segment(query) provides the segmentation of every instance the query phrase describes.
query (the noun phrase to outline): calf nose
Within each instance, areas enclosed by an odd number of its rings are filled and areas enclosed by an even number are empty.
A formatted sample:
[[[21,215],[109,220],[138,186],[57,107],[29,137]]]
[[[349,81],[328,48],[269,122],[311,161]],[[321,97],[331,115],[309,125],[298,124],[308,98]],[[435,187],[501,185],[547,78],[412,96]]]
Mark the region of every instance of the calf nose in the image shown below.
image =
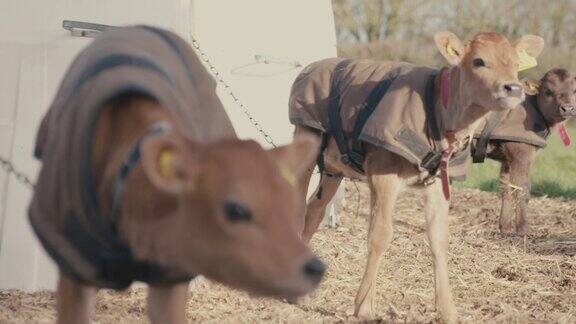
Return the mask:
[[[303,267],[303,271],[306,277],[314,284],[318,284],[322,278],[326,270],[326,265],[322,261],[315,257],[313,257],[305,263]]]
[[[503,87],[508,97],[522,97],[523,92],[523,88],[521,84],[517,83],[507,83],[509,84],[505,84]]]
[[[572,116],[576,115],[576,110],[574,106],[570,104],[562,104],[560,107],[560,111],[563,116]]]

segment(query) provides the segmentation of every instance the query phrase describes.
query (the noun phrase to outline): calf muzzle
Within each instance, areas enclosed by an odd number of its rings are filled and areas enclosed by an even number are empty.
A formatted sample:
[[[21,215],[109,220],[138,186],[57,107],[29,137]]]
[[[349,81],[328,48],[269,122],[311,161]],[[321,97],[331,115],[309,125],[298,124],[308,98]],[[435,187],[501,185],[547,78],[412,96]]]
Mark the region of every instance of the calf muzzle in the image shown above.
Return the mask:
[[[559,108],[561,116],[564,117],[571,117],[576,116],[576,109],[574,105],[570,104],[561,104]]]
[[[513,97],[522,98],[523,94],[523,88],[521,84],[519,83],[508,83],[503,85],[503,88],[505,92],[508,97]]]
[[[305,263],[302,270],[307,278],[315,285],[319,283],[323,276],[326,270],[326,265],[322,261],[315,257],[313,257]]]

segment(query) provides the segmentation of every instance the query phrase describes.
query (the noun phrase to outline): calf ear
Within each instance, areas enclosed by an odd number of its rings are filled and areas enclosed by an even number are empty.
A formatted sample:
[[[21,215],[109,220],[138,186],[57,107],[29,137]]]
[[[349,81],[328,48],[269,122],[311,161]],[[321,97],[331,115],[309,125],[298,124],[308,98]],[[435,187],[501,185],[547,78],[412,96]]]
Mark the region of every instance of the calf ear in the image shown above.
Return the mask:
[[[183,154],[186,147],[182,140],[171,134],[166,134],[145,139],[141,145],[142,159],[143,170],[153,185],[164,192],[175,195],[190,187],[192,182],[191,179],[193,171],[198,169],[198,165],[195,165],[193,159],[188,159],[184,162]]]
[[[537,95],[539,91],[540,85],[540,81],[531,80],[526,78],[525,78],[521,80],[524,90],[525,93],[529,95]]]
[[[464,53],[464,46],[460,39],[454,34],[448,31],[443,31],[435,34],[434,36],[434,40],[438,49],[440,52],[448,62],[450,64],[454,66],[459,64],[463,57]]]
[[[280,147],[271,150],[272,155],[278,164],[283,177],[290,183],[295,184],[295,179],[299,179],[303,175],[307,168],[313,168],[313,162],[317,157],[319,146],[319,140],[317,137],[310,135],[300,135],[294,138],[293,143]]]
[[[515,49],[520,53],[524,50],[530,57],[536,58],[540,55],[544,47],[545,43],[543,38],[539,36],[531,35],[526,35],[518,39],[514,44]]]

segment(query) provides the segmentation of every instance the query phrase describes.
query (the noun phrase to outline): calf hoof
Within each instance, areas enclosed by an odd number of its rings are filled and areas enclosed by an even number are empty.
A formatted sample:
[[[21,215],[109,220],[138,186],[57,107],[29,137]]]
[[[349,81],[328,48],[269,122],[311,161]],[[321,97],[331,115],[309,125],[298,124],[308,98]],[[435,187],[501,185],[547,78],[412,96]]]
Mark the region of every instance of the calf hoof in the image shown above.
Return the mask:
[[[516,234],[519,236],[526,236],[528,233],[528,227],[526,226],[520,226],[516,228]]]
[[[524,236],[528,234],[529,228],[527,223],[522,221],[516,225],[516,234],[520,236]]]
[[[458,315],[456,310],[455,308],[450,310],[439,311],[439,318],[443,324],[444,323],[453,324],[458,323]]]
[[[501,233],[507,235],[511,235],[516,234],[516,229],[514,225],[510,223],[500,223],[500,224],[499,228]]]
[[[293,298],[289,298],[285,299],[286,303],[294,305],[298,305],[302,304],[302,298],[304,297],[295,297]]]
[[[366,303],[360,305],[355,309],[354,316],[360,319],[361,320],[367,321],[376,319],[376,315],[372,307]]]
[[[286,299],[286,302],[290,304],[297,305],[301,305],[309,303],[314,298],[317,296],[317,292],[315,291],[301,297],[295,298],[290,298]]]
[[[458,315],[457,310],[453,302],[450,297],[450,300],[446,300],[442,302],[442,298],[436,304],[437,317],[444,323],[458,323]]]

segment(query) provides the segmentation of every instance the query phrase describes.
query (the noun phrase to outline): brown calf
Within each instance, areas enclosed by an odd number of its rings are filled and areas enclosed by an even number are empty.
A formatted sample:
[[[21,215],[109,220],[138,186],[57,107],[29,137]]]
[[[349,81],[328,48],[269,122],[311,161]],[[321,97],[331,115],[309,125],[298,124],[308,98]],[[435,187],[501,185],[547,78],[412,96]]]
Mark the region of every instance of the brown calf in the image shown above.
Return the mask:
[[[371,216],[368,239],[368,258],[365,273],[355,301],[355,315],[362,317],[374,317],[375,279],[377,275],[380,258],[392,241],[393,231],[393,211],[396,199],[405,185],[415,185],[426,189],[425,213],[427,224],[427,230],[433,257],[436,304],[440,317],[448,322],[456,322],[457,311],[453,301],[448,275],[448,244],[449,238],[447,217],[449,202],[443,195],[443,187],[439,180],[424,186],[422,180],[427,178],[427,172],[412,162],[405,150],[385,143],[381,145],[367,137],[362,143],[365,154],[363,166],[364,174],[360,174],[342,161],[332,134],[328,130],[329,138],[323,155],[326,172],[333,176],[323,175],[315,195],[308,201],[303,231],[304,240],[309,241],[320,223],[326,207],[344,176],[352,178],[366,178],[371,190]],[[543,47],[543,39],[535,36],[525,36],[512,44],[502,35],[495,33],[478,34],[469,43],[462,43],[457,36],[448,32],[442,32],[435,35],[436,46],[451,66],[442,70],[434,80],[434,109],[441,134],[439,150],[460,147],[471,137],[479,120],[492,110],[513,109],[525,99],[517,76],[518,52],[525,51],[533,57],[538,57]],[[382,117],[383,127],[373,123],[366,125],[375,133],[386,132],[402,123],[417,135],[425,136],[427,127],[424,120],[422,85],[431,74],[428,69],[416,67],[409,67],[412,72],[398,77],[376,108],[371,118]],[[296,124],[295,134],[311,133],[319,137],[321,132],[330,127],[325,120],[301,122],[302,109],[312,112],[321,118],[330,98],[330,74],[320,67],[336,65],[329,61],[317,63],[304,71],[293,87],[290,109],[291,122]],[[363,87],[370,84],[355,80],[355,73],[365,73],[368,77],[397,64],[385,62],[353,61],[350,68],[342,69],[342,81],[335,83],[337,87],[343,87],[341,102],[354,102],[349,97],[361,91],[368,93]],[[305,197],[311,174],[310,170],[301,184]],[[356,110],[343,104],[343,119],[347,118]],[[386,120],[386,113],[394,118],[393,124]],[[363,107],[362,103],[356,101],[358,107]],[[413,118],[401,120],[407,115]],[[306,82],[313,83],[308,88]]]
[[[200,274],[222,283],[259,295],[287,298],[295,298],[309,292],[319,284],[325,270],[324,264],[310,252],[297,233],[297,223],[306,206],[301,199],[296,180],[314,159],[318,149],[317,139],[300,137],[289,145],[265,151],[256,141],[238,139],[215,92],[215,84],[190,47],[180,38],[169,32],[149,27],[141,26],[115,30],[99,37],[79,55],[70,68],[38,134],[36,155],[43,162],[30,210],[31,222],[40,240],[61,268],[57,296],[58,323],[89,323],[96,287],[126,289],[134,280],[149,283],[148,310],[152,323],[184,323],[189,278]]]
[[[502,163],[500,177],[502,201],[499,226],[502,233],[516,233],[524,236],[528,231],[527,209],[531,191],[530,170],[537,150],[544,145],[546,139],[552,130],[558,130],[565,144],[569,146],[570,140],[563,125],[567,119],[576,115],[576,81],[573,75],[564,69],[551,69],[538,82],[525,81],[527,98],[521,107],[510,112],[495,129],[488,145],[487,156]],[[542,138],[541,141],[530,141],[526,138],[511,139],[501,135],[504,128],[514,128],[513,124],[517,124],[526,131]]]
[[[313,159],[318,144],[308,138],[299,138],[291,145],[268,151],[252,140],[227,139],[208,144],[194,142],[175,132],[146,139],[142,144],[142,165],[136,168],[126,182],[118,233],[130,248],[137,259],[156,261],[163,265],[184,269],[187,273],[200,274],[217,281],[260,295],[294,298],[307,292],[318,284],[324,267],[297,238],[295,227],[298,213],[303,213],[304,206],[290,180],[283,177],[282,172],[297,175],[303,172],[302,159],[309,161]],[[104,112],[98,123],[92,157],[96,177],[103,180],[97,184],[101,206],[106,210],[109,206],[113,176],[120,166],[128,148],[138,139],[143,130],[160,121],[172,121],[156,101],[136,96],[116,99]],[[149,314],[154,322],[162,323],[176,315],[183,316],[188,284],[174,285],[150,285]],[[169,175],[162,174],[159,162],[161,152],[167,150],[173,153]],[[79,300],[68,300],[76,306]]]

